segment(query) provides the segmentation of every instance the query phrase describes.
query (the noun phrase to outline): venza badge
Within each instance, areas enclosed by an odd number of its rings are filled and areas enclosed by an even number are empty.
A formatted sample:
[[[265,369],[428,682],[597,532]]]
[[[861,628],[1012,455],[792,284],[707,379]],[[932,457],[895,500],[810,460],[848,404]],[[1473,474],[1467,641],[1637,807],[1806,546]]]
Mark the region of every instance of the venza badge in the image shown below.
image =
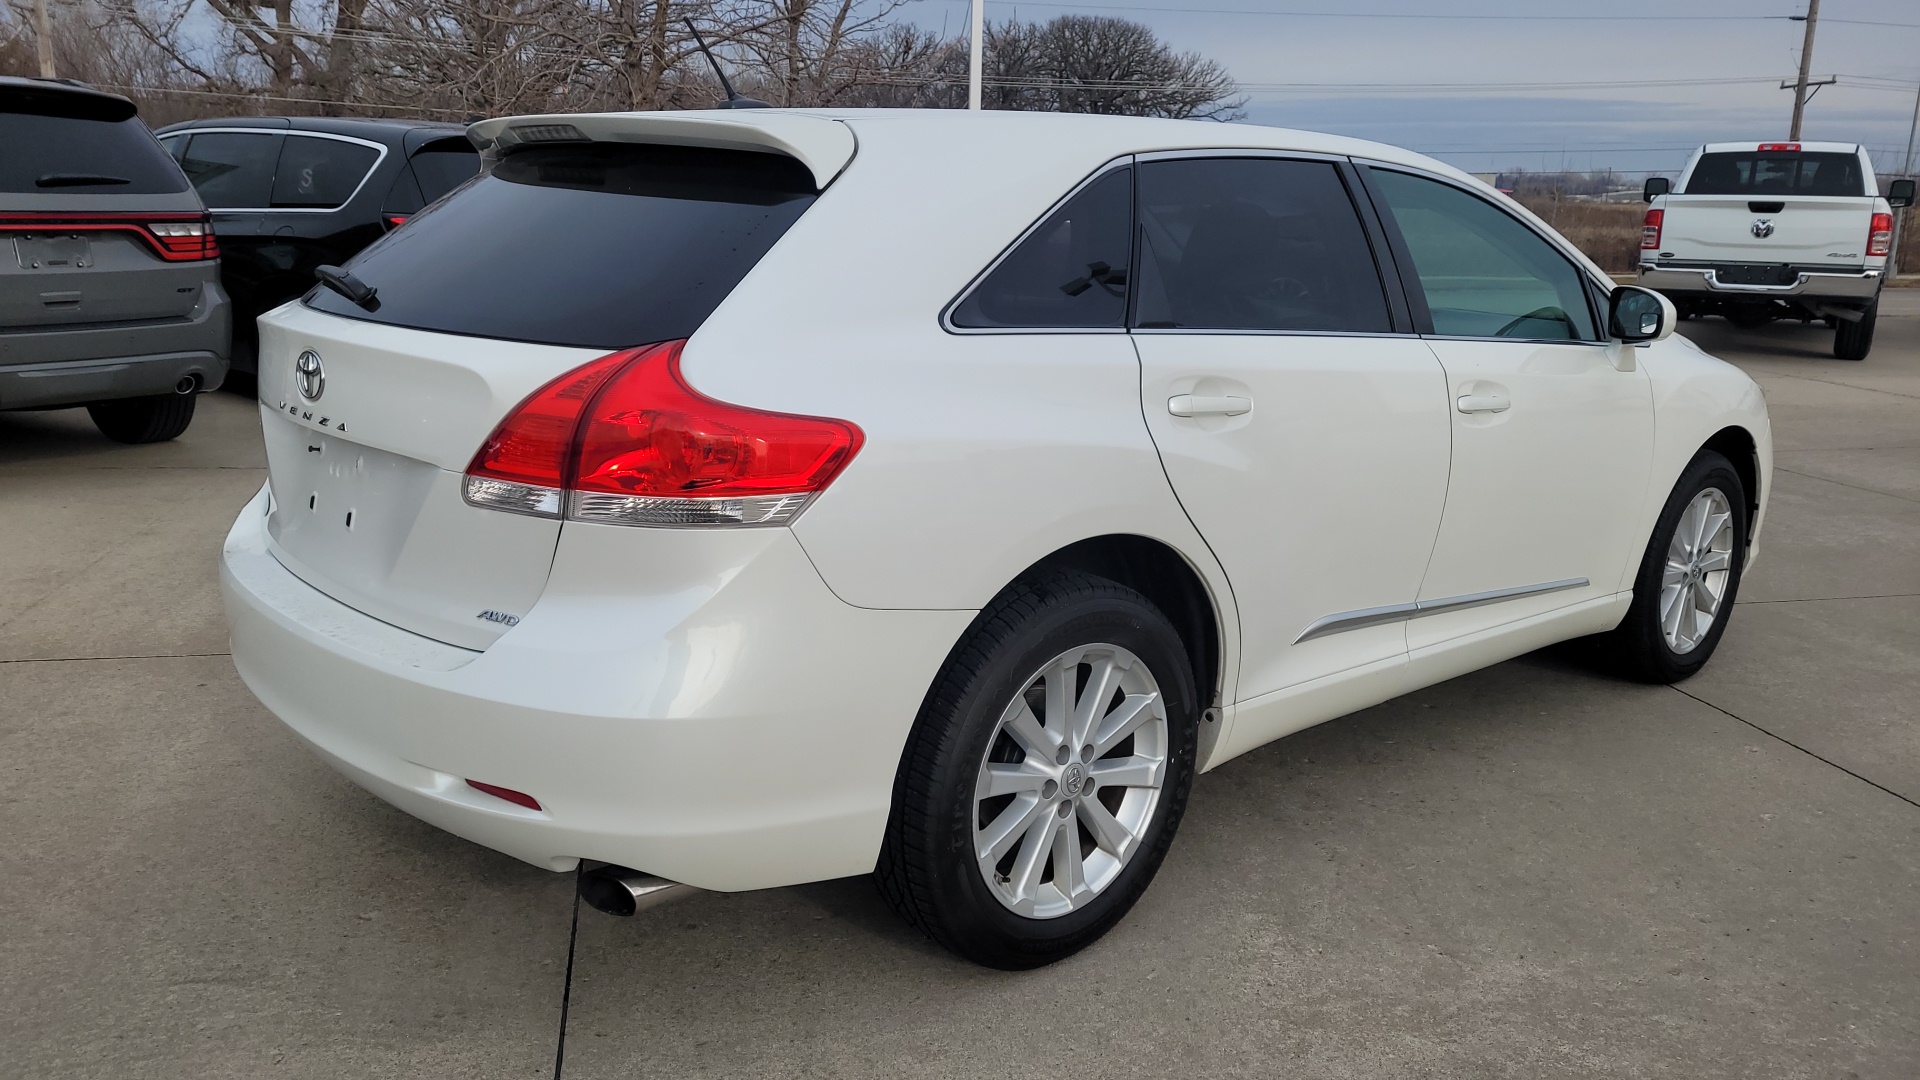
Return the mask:
[[[302,397],[309,401],[316,401],[324,394],[325,382],[324,370],[320,356],[312,350],[306,350],[299,355],[295,364],[295,380],[297,388]]]
[[[1750,231],[1754,237],[1764,239],[1771,236],[1775,230],[1773,220],[1762,218],[1754,221],[1751,226]]]

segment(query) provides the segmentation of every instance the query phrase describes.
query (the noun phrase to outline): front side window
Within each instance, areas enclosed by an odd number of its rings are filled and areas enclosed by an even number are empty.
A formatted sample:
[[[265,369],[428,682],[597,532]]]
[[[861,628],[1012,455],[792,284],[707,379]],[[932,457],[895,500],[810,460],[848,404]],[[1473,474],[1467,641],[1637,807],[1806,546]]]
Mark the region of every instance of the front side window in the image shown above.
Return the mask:
[[[1520,221],[1478,197],[1437,180],[1375,168],[1370,176],[1403,238],[1437,335],[1545,340],[1597,341],[1596,327],[1587,301],[1583,274],[1551,244]]]
[[[1132,211],[1132,169],[1122,167],[1099,177],[1064,203],[1002,260],[952,312],[952,325],[967,328],[1123,328],[1125,320]]]
[[[377,148],[358,143],[290,134],[285,138],[273,176],[270,206],[274,208],[329,209],[343,205],[353,194],[380,158]]]
[[[1859,197],[1867,194],[1858,156],[1849,153],[1756,151],[1706,153],[1700,158],[1687,181],[1683,195],[1727,195],[1753,197],[1790,195]]]
[[[1135,326],[1148,328],[1361,332],[1386,332],[1391,328],[1385,296],[1363,226],[1333,163],[1259,158],[1204,158],[1150,162],[1139,166],[1140,268]]]
[[[208,208],[267,208],[273,191],[275,167],[284,136],[278,133],[211,132],[192,134],[179,163]]]

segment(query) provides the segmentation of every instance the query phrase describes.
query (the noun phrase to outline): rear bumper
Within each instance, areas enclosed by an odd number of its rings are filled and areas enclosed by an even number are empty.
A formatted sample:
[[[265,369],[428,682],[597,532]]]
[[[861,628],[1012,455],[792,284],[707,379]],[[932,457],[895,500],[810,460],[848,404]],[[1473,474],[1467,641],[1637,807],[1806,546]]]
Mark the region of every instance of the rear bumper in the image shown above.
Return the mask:
[[[1723,283],[1716,268],[1670,268],[1641,266],[1638,272],[1637,284],[1671,296],[1709,297],[1728,300],[1805,299],[1822,299],[1867,302],[1877,295],[1882,283],[1882,274],[1878,270],[1850,273],[1799,272],[1794,283],[1782,285],[1752,285]]]
[[[345,776],[393,805],[449,832],[540,866],[564,871],[582,857],[613,862],[707,889],[742,891],[870,871],[882,839],[899,753],[929,683],[972,612],[858,610],[833,597],[786,530],[693,531],[566,525],[546,594],[512,631],[481,653],[421,638],[339,604],[287,572],[266,549],[264,490],[239,516],[224,546],[222,580],[238,673],[261,702]],[[529,793],[543,809],[528,810],[470,788],[467,778]],[[635,566],[635,534],[644,534],[652,566]]]
[[[216,389],[228,375],[232,307],[217,283],[208,282],[191,317],[143,323],[0,330],[0,409],[58,406],[171,392],[183,376],[197,375],[204,389]]]

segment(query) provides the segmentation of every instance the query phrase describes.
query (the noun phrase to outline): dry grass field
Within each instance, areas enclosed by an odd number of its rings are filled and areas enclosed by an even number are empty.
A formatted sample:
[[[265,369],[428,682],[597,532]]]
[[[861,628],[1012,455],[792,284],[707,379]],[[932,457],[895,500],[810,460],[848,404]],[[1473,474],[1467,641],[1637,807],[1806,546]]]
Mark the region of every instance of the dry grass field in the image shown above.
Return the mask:
[[[1516,199],[1563,234],[1610,273],[1632,273],[1637,263],[1639,236],[1645,209],[1642,203],[1605,203],[1555,198],[1547,194],[1521,193]],[[1920,269],[1920,215],[1911,213],[1901,237],[1899,264],[1908,274]]]

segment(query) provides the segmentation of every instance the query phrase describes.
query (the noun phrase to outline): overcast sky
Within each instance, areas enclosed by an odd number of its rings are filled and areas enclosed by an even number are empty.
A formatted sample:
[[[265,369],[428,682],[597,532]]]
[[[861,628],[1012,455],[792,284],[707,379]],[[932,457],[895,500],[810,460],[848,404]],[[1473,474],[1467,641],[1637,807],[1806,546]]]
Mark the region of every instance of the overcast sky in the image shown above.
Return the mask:
[[[1804,23],[1769,17],[1803,14],[1806,0],[1128,0],[1040,3],[988,0],[987,18],[1038,21],[1069,13],[1117,15],[1145,23],[1179,49],[1196,51],[1223,63],[1248,94],[1247,121],[1343,133],[1408,146],[1474,171],[1606,167],[1637,171],[1678,169],[1693,146],[1705,141],[1786,137],[1793,97],[1777,83],[1796,74]],[[1823,0],[1812,65],[1815,77],[1840,76],[1840,83],[1820,90],[1809,107],[1802,138],[1867,142],[1881,172],[1896,171],[1905,152],[1920,74],[1920,0]],[[969,0],[913,0],[906,14],[918,23],[964,32]],[[1559,84],[1495,89],[1484,84]],[[1404,84],[1448,84],[1409,89]]]

